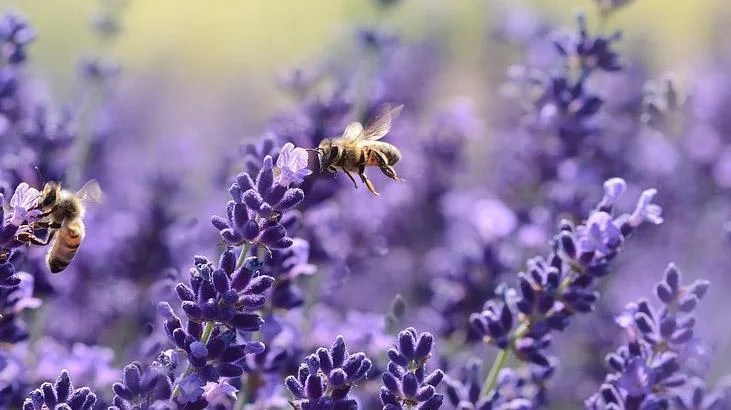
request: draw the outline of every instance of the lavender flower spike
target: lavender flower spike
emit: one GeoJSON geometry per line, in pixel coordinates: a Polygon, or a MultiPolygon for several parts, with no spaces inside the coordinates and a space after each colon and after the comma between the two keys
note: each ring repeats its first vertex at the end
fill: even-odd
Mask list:
{"type": "Polygon", "coordinates": [[[305,177],[313,173],[308,168],[308,154],[306,150],[295,146],[291,143],[286,143],[281,150],[276,164],[281,172],[277,181],[277,185],[288,187],[291,183],[298,184],[303,182],[305,177]]]}
{"type": "Polygon", "coordinates": [[[41,387],[31,392],[26,399],[23,405],[23,410],[59,409],[60,410],[88,410],[92,409],[98,397],[87,387],[83,387],[75,389],[72,384],[68,371],[64,369],[54,384],[48,383],[43,383],[41,387]]]}

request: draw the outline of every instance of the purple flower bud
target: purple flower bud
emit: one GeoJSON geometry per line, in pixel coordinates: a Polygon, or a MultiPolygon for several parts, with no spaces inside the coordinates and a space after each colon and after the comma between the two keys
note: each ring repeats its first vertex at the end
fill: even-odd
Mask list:
{"type": "MultiPolygon", "coordinates": [[[[413,373],[409,372],[404,377],[402,381],[402,391],[405,396],[410,398],[416,396],[419,384],[417,378],[413,373]]],[[[432,389],[433,394],[433,386],[428,386],[432,389]]]]}
{"type": "Polygon", "coordinates": [[[710,282],[706,280],[697,280],[691,284],[688,290],[688,293],[694,294],[699,300],[703,298],[707,291],[709,286],[710,286],[710,282]]]}
{"type": "Polygon", "coordinates": [[[382,381],[385,387],[391,391],[397,394],[401,392],[401,388],[400,383],[394,375],[387,372],[382,374],[382,381]]]}
{"type": "Polygon", "coordinates": [[[243,192],[245,192],[251,189],[254,189],[254,184],[249,174],[245,173],[240,173],[236,178],[238,184],[243,192]]]}
{"type": "Polygon", "coordinates": [[[316,352],[320,366],[324,373],[329,373],[333,368],[332,359],[329,352],[326,348],[319,348],[316,352]]]}
{"type": "Polygon", "coordinates": [[[249,218],[248,210],[243,203],[238,203],[234,206],[233,213],[233,224],[240,229],[242,229],[245,223],[249,218]]]}
{"type": "Polygon", "coordinates": [[[430,333],[424,332],[419,336],[417,344],[415,350],[415,360],[421,360],[426,359],[429,355],[433,346],[434,338],[430,333]]]}
{"type": "Polygon", "coordinates": [[[317,399],[321,397],[323,393],[323,388],[321,379],[316,375],[310,374],[307,378],[305,385],[306,396],[311,399],[317,399]]]}
{"type": "Polygon", "coordinates": [[[245,294],[260,294],[269,289],[274,282],[274,278],[270,276],[266,275],[262,275],[257,277],[252,280],[244,291],[245,294]]]}
{"type": "Polygon", "coordinates": [[[243,235],[237,231],[230,228],[220,231],[220,236],[226,241],[232,244],[237,244],[241,242],[245,239],[244,235],[243,235]]]}
{"type": "Polygon", "coordinates": [[[264,322],[262,318],[258,314],[248,313],[242,313],[237,313],[231,321],[231,324],[241,331],[248,332],[258,331],[261,327],[264,322]]]}
{"type": "Polygon", "coordinates": [[[396,349],[394,348],[390,348],[387,353],[389,360],[399,365],[404,367],[408,366],[408,364],[409,360],[396,349]]]}
{"type": "Polygon", "coordinates": [[[178,283],[176,286],[176,291],[178,298],[182,301],[195,301],[195,295],[192,289],[191,289],[186,285],[182,283],[178,283]]]}
{"type": "Polygon", "coordinates": [[[198,320],[202,319],[204,315],[201,307],[197,304],[190,301],[186,301],[181,304],[182,309],[191,320],[198,320]]]}
{"type": "Polygon", "coordinates": [[[337,388],[343,385],[347,382],[348,376],[344,370],[340,368],[336,368],[329,373],[329,380],[332,386],[337,388]]]}
{"type": "Polygon", "coordinates": [[[124,367],[123,374],[123,383],[129,388],[132,393],[137,394],[141,392],[140,386],[141,372],[140,364],[138,362],[134,362],[124,367]]]}
{"type": "MultiPolygon", "coordinates": [[[[215,269],[212,274],[213,286],[216,292],[223,293],[229,290],[230,284],[229,279],[226,273],[223,269],[215,269]]],[[[228,252],[232,255],[234,254],[228,252]]]]}
{"type": "MultiPolygon", "coordinates": [[[[251,271],[246,268],[246,264],[245,264],[237,270],[233,275],[231,281],[231,287],[236,290],[240,291],[244,289],[248,284],[253,276],[251,271]]],[[[255,258],[254,256],[249,258],[255,258]]]]}
{"type": "Polygon", "coordinates": [[[668,284],[662,282],[657,284],[655,289],[656,295],[660,301],[667,305],[673,304],[674,299],[674,295],[672,290],[668,284]]]}
{"type": "Polygon", "coordinates": [[[259,227],[257,223],[253,220],[249,218],[244,224],[242,228],[243,236],[247,241],[253,241],[259,234],[259,227]]]}
{"type": "Polygon", "coordinates": [[[331,348],[330,351],[332,359],[333,367],[339,367],[343,364],[348,353],[343,336],[338,335],[331,348]]]}
{"type": "Polygon", "coordinates": [[[680,273],[676,266],[671,263],[667,268],[665,272],[665,281],[671,289],[673,294],[677,294],[680,289],[680,273]]]}
{"type": "Polygon", "coordinates": [[[398,336],[398,346],[400,353],[410,360],[414,359],[415,347],[415,339],[412,333],[407,331],[401,331],[398,336]]]}
{"type": "Polygon", "coordinates": [[[281,211],[285,211],[293,208],[300,204],[305,198],[304,191],[298,188],[287,190],[280,202],[278,204],[276,208],[281,211]]]}
{"type": "Polygon", "coordinates": [[[220,231],[230,227],[229,226],[227,222],[224,218],[217,216],[211,216],[211,221],[214,227],[220,231]]]}
{"type": "Polygon", "coordinates": [[[360,365],[365,358],[366,357],[364,353],[360,352],[352,355],[347,359],[342,366],[342,368],[349,377],[355,374],[360,367],[360,365]]]}
{"type": "Polygon", "coordinates": [[[243,200],[247,207],[255,212],[259,212],[261,208],[264,203],[264,201],[259,193],[255,189],[251,189],[244,192],[243,196],[243,200]]]}
{"type": "Polygon", "coordinates": [[[262,231],[259,236],[259,241],[270,246],[278,241],[284,237],[287,233],[284,227],[278,224],[267,228],[262,231]]]}
{"type": "Polygon", "coordinates": [[[241,203],[242,201],[242,195],[243,191],[239,185],[237,184],[239,183],[233,183],[229,188],[229,193],[233,200],[237,203],[241,203]]]}
{"type": "Polygon", "coordinates": [[[423,383],[426,384],[436,387],[441,383],[444,377],[444,373],[441,369],[437,369],[430,374],[424,378],[423,383]]]}
{"type": "Polygon", "coordinates": [[[56,393],[56,400],[59,402],[66,402],[73,391],[73,389],[68,371],[69,370],[63,369],[60,375],[57,379],[54,385],[54,389],[56,393]]]}
{"type": "Polygon", "coordinates": [[[433,386],[429,385],[423,385],[425,386],[420,387],[413,396],[416,400],[417,401],[421,402],[426,401],[430,399],[434,396],[435,392],[435,388],[433,386]]]}
{"type": "Polygon", "coordinates": [[[293,376],[287,376],[285,379],[285,384],[287,388],[292,394],[295,398],[300,400],[305,398],[304,386],[293,376]]]}
{"type": "Polygon", "coordinates": [[[686,294],[686,296],[681,299],[678,305],[678,310],[688,313],[694,310],[697,305],[699,301],[698,297],[694,294],[686,294]]]}

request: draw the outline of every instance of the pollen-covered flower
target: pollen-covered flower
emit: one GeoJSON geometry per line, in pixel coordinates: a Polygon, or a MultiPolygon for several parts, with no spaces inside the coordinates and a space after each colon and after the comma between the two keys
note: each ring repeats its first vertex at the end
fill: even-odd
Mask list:
{"type": "Polygon", "coordinates": [[[296,185],[302,183],[305,177],[313,173],[308,168],[308,154],[306,150],[295,146],[291,143],[286,143],[281,149],[276,165],[281,172],[277,180],[277,184],[286,187],[292,184],[296,185]]]}

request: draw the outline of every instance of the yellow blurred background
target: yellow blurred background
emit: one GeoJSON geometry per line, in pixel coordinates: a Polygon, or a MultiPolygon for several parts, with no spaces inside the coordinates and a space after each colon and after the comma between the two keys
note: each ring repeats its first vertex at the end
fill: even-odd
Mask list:
{"type": "MultiPolygon", "coordinates": [[[[459,52],[456,59],[469,59],[470,52],[480,45],[484,26],[493,0],[464,0],[448,2],[441,0],[407,0],[386,16],[381,16],[370,0],[127,0],[123,15],[124,34],[113,47],[113,53],[129,71],[156,68],[183,79],[196,78],[214,84],[225,84],[227,80],[243,73],[263,74],[309,62],[354,23],[371,23],[384,17],[408,35],[416,36],[438,15],[452,27],[452,41],[459,52]]],[[[707,41],[713,17],[726,7],[723,0],[637,0],[618,14],[611,24],[623,28],[628,38],[647,37],[659,63],[676,64],[691,56],[707,41]]],[[[31,20],[38,32],[38,38],[32,49],[34,67],[55,80],[66,80],[78,56],[99,47],[88,29],[89,20],[100,10],[100,0],[0,0],[0,7],[19,11],[31,20]]],[[[523,2],[541,7],[557,20],[569,21],[578,10],[585,10],[591,18],[594,0],[533,0],[523,2]]]]}
{"type": "MultiPolygon", "coordinates": [[[[406,37],[420,38],[437,20],[450,51],[448,78],[443,84],[445,97],[464,95],[480,100],[485,86],[475,87],[484,68],[485,38],[492,5],[519,0],[407,0],[387,13],[380,13],[372,0],[0,0],[0,9],[16,10],[28,18],[37,30],[37,39],[31,50],[30,73],[45,81],[53,100],[69,100],[75,89],[76,64],[80,55],[107,54],[122,65],[125,81],[153,84],[167,96],[158,103],[177,102],[167,113],[164,107],[157,121],[165,123],[197,114],[202,104],[212,111],[232,112],[241,111],[262,121],[286,102],[276,89],[276,76],[291,68],[311,64],[350,34],[356,24],[387,23],[406,37]],[[122,14],[123,34],[104,48],[91,32],[88,24],[104,2],[126,2],[122,14]],[[234,91],[241,87],[239,98],[226,100],[216,97],[234,91]]],[[[612,18],[609,26],[623,28],[626,40],[619,46],[620,50],[639,39],[653,56],[651,69],[658,74],[666,70],[683,71],[687,61],[693,61],[704,52],[716,23],[728,7],[723,0],[636,0],[612,18]]],[[[537,7],[553,19],[570,24],[577,11],[584,10],[594,23],[595,5],[593,0],[525,0],[524,4],[537,7]]],[[[499,71],[505,67],[491,67],[499,71]]],[[[170,131],[166,125],[161,130],[170,131]]]]}

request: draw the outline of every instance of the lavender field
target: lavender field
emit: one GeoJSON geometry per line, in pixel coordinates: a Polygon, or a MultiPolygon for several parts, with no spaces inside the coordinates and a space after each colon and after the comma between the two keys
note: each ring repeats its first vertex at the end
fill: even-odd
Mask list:
{"type": "MultiPolygon", "coordinates": [[[[731,8],[709,0],[700,28],[688,29],[681,18],[642,25],[641,7],[652,0],[572,0],[570,9],[509,0],[482,0],[477,7],[423,0],[361,0],[347,21],[331,9],[280,5],[281,19],[252,38],[213,41],[217,28],[209,14],[171,10],[169,15],[141,14],[147,0],[95,0],[92,14],[81,26],[54,1],[0,4],[0,304],[0,409],[273,409],[332,410],[731,409],[731,44],[727,38],[731,8]],[[187,12],[188,20],[171,37],[168,28],[187,12]],[[238,41],[247,52],[221,58],[238,41]],[[76,41],[85,52],[69,53],[76,41]]],[[[219,20],[238,26],[264,19],[265,9],[211,1],[219,20]]]]}

